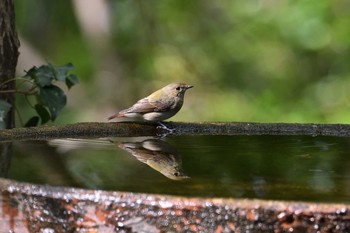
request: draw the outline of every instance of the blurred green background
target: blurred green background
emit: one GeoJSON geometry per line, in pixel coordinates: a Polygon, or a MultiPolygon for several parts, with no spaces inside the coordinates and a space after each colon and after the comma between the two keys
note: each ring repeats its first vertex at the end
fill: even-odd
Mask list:
{"type": "MultiPolygon", "coordinates": [[[[55,65],[61,65],[71,61],[75,67],[74,72],[78,77],[81,83],[68,92],[68,105],[54,123],[59,124],[87,121],[106,121],[107,117],[126,107],[157,89],[173,81],[182,81],[196,86],[187,93],[184,107],[171,121],[242,121],[277,122],[350,123],[350,5],[348,0],[225,0],[221,1],[203,0],[88,0],[57,1],[37,0],[15,1],[17,26],[21,42],[18,75],[23,75],[24,71],[35,65],[39,66],[47,61],[55,65]]],[[[19,96],[18,105],[25,120],[32,113],[25,111],[26,102],[19,96]]]]}

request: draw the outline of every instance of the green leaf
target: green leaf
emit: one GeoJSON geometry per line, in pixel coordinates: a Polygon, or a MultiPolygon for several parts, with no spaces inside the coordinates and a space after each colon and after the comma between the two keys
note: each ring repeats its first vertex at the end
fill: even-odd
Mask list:
{"type": "Polygon", "coordinates": [[[43,65],[38,68],[36,67],[31,68],[29,71],[27,71],[25,76],[30,77],[34,80],[37,85],[41,87],[48,86],[52,84],[52,81],[54,77],[53,71],[51,67],[47,65],[43,65]]]}
{"type": "Polygon", "coordinates": [[[63,91],[58,87],[54,85],[50,85],[52,86],[47,86],[40,88],[40,92],[38,97],[41,103],[46,106],[49,110],[51,115],[51,120],[54,121],[58,115],[61,110],[63,109],[66,104],[66,97],[63,91]]]}
{"type": "Polygon", "coordinates": [[[67,76],[66,80],[66,84],[68,88],[69,89],[76,84],[79,83],[78,78],[77,79],[76,75],[70,74],[72,75],[67,76]]]}
{"type": "Polygon", "coordinates": [[[67,63],[69,64],[66,64],[62,66],[54,67],[52,66],[54,74],[55,74],[55,77],[58,81],[65,82],[68,74],[74,67],[71,63],[67,63]]]}
{"type": "Polygon", "coordinates": [[[8,113],[11,108],[12,105],[5,101],[0,99],[0,129],[4,129],[6,128],[6,124],[5,119],[8,113]]]}
{"type": "Polygon", "coordinates": [[[46,108],[41,104],[36,104],[35,107],[36,112],[37,112],[41,119],[41,124],[45,124],[46,123],[51,119],[50,114],[46,108]]]}
{"type": "Polygon", "coordinates": [[[46,65],[43,65],[39,67],[36,72],[36,81],[38,85],[43,87],[44,86],[48,86],[52,84],[53,77],[53,73],[51,67],[46,65]]]}
{"type": "Polygon", "coordinates": [[[26,124],[25,123],[24,127],[33,127],[37,126],[39,122],[39,117],[37,116],[33,116],[35,117],[30,118],[26,124]]]}
{"type": "Polygon", "coordinates": [[[36,70],[39,69],[35,66],[33,66],[29,71],[25,71],[26,75],[25,73],[24,77],[29,77],[33,79],[35,79],[36,75],[36,70]]]}
{"type": "Polygon", "coordinates": [[[71,63],[67,63],[67,64],[60,66],[56,67],[50,64],[46,65],[43,65],[38,68],[36,67],[31,68],[29,71],[26,71],[26,75],[23,77],[29,77],[34,80],[36,84],[40,87],[43,87],[52,85],[53,80],[62,81],[60,82],[65,82],[68,88],[70,88],[74,85],[78,83],[78,80],[76,76],[72,74],[69,75],[69,73],[74,67],[71,63]]]}

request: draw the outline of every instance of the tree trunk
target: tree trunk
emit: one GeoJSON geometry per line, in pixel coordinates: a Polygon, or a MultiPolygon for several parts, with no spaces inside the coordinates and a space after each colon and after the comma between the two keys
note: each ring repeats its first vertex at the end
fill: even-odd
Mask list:
{"type": "MultiPolygon", "coordinates": [[[[12,0],[0,0],[0,84],[5,82],[15,77],[15,72],[18,58],[19,54],[18,49],[20,45],[16,30],[15,23],[15,16],[14,5],[12,0]]],[[[4,116],[6,128],[12,128],[15,126],[14,115],[14,93],[8,93],[6,94],[0,94],[0,99],[4,100],[13,106],[11,108],[6,117],[4,116]]],[[[7,85],[1,86],[1,90],[10,90],[15,89],[15,81],[10,81],[5,84],[7,85]]]]}
{"type": "MultiPolygon", "coordinates": [[[[15,76],[15,72],[17,64],[17,60],[19,55],[18,49],[20,45],[16,30],[15,23],[15,16],[14,5],[12,0],[0,0],[0,85],[0,90],[11,90],[15,89],[15,80],[11,81],[15,76]],[[1,85],[4,83],[5,81],[5,85],[1,85]]],[[[15,126],[14,110],[15,98],[14,93],[0,94],[0,100],[5,101],[11,105],[11,107],[7,114],[3,112],[0,112],[0,117],[5,128],[14,128],[15,126]]],[[[7,177],[11,159],[12,149],[12,142],[8,143],[0,143],[0,177],[7,177]]]]}

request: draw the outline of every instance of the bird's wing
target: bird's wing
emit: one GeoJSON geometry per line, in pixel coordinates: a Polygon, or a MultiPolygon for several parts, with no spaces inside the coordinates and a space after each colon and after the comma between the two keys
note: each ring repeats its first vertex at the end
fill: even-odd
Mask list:
{"type": "Polygon", "coordinates": [[[150,104],[147,98],[147,97],[140,100],[132,106],[129,108],[122,110],[119,112],[109,117],[108,120],[110,120],[119,117],[123,117],[126,115],[124,114],[135,113],[144,114],[149,112],[153,112],[156,107],[154,105],[150,104]]]}
{"type": "Polygon", "coordinates": [[[147,97],[140,100],[131,107],[127,109],[120,111],[119,114],[134,113],[138,113],[142,114],[152,112],[161,112],[168,111],[171,106],[173,105],[174,101],[174,100],[161,101],[163,100],[161,99],[154,101],[150,101],[148,97],[147,97]]]}
{"type": "Polygon", "coordinates": [[[134,105],[127,109],[125,109],[119,112],[119,114],[134,113],[146,113],[154,111],[154,109],[157,107],[152,104],[151,104],[147,98],[148,97],[144,98],[135,103],[134,105]]]}
{"type": "Polygon", "coordinates": [[[165,112],[170,110],[172,105],[174,105],[175,101],[173,98],[169,98],[165,99],[159,99],[155,101],[152,101],[152,103],[150,103],[156,107],[154,110],[156,112],[165,112]]]}

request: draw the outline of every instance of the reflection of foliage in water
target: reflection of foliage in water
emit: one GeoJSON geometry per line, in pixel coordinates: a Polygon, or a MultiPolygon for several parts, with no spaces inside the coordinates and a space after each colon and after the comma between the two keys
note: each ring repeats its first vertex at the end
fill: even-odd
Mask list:
{"type": "MultiPolygon", "coordinates": [[[[74,186],[113,190],[192,196],[234,197],[253,198],[335,202],[348,201],[350,197],[349,182],[349,168],[350,162],[348,154],[350,145],[348,138],[337,137],[285,136],[183,136],[166,138],[166,142],[175,147],[181,157],[183,170],[192,177],[179,182],[168,179],[136,159],[106,140],[79,140],[81,146],[62,151],[58,154],[52,153],[53,149],[58,150],[58,146],[40,153],[36,143],[30,145],[37,150],[30,149],[28,143],[25,151],[36,151],[29,156],[15,154],[11,163],[10,177],[17,180],[41,182],[50,184],[56,180],[62,180],[60,184],[74,186]],[[51,176],[44,177],[49,172],[51,176]]],[[[127,143],[136,149],[143,147],[156,149],[153,142],[149,143],[145,142],[127,143]]],[[[14,148],[24,148],[22,142],[16,144],[14,148]]],[[[68,144],[66,139],[63,144],[68,144]]]]}

